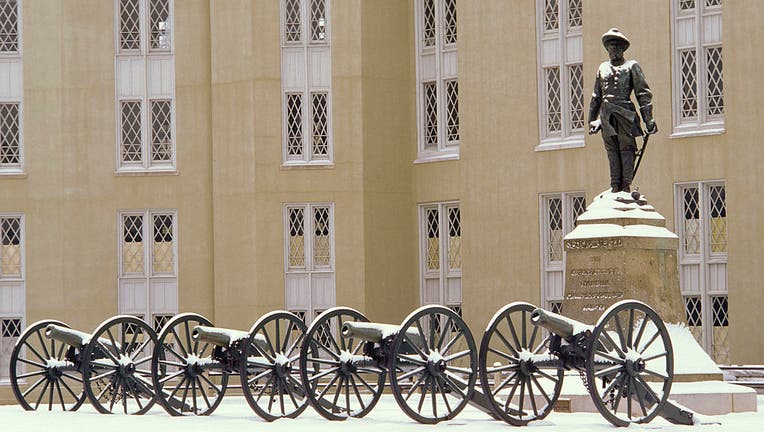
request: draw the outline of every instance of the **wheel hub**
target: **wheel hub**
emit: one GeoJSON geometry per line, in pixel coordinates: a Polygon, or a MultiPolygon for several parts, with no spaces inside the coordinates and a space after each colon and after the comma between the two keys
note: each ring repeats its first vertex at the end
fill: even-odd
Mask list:
{"type": "Polygon", "coordinates": [[[281,353],[277,353],[274,360],[274,370],[277,376],[282,378],[292,373],[292,364],[286,356],[281,353]]]}
{"type": "Polygon", "coordinates": [[[439,376],[445,372],[447,368],[447,364],[445,360],[439,352],[433,349],[428,356],[427,364],[427,368],[429,373],[434,376],[439,376]]]}

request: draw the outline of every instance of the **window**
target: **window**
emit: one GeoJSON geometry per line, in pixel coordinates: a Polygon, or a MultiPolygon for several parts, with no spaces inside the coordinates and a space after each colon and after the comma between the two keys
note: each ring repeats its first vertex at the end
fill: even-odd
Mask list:
{"type": "Polygon", "coordinates": [[[282,65],[283,161],[283,165],[329,165],[333,162],[331,107],[331,57],[329,0],[281,0],[282,65]]]}
{"type": "Polygon", "coordinates": [[[175,172],[175,107],[174,60],[172,32],[172,0],[117,0],[116,38],[117,148],[117,172],[175,172]]]}
{"type": "Polygon", "coordinates": [[[544,194],[540,196],[541,206],[540,212],[541,228],[541,299],[544,307],[559,314],[562,310],[562,302],[564,297],[565,281],[564,236],[574,229],[576,222],[576,218],[586,210],[586,201],[584,193],[580,192],[570,193],[544,194]]]}
{"type": "Polygon", "coordinates": [[[0,176],[5,175],[23,174],[24,158],[22,129],[22,110],[23,88],[20,13],[20,1],[10,0],[2,0],[0,4],[0,76],[4,77],[5,83],[0,88],[0,176]]]}
{"type": "Polygon", "coordinates": [[[25,279],[24,256],[24,223],[23,216],[19,214],[0,214],[0,383],[7,383],[9,379],[10,367],[10,357],[16,341],[24,327],[25,311],[25,279]]]}
{"type": "Polygon", "coordinates": [[[716,133],[721,133],[724,129],[723,64],[722,35],[722,0],[672,0],[673,21],[673,100],[674,136],[716,133]]]}
{"type": "Polygon", "coordinates": [[[681,291],[683,295],[688,326],[695,337],[718,364],[729,364],[729,351],[728,330],[729,320],[728,307],[726,195],[724,182],[696,182],[676,185],[675,193],[677,230],[680,240],[679,251],[681,291]]]}
{"type": "Polygon", "coordinates": [[[457,61],[457,17],[456,0],[417,0],[415,10],[417,66],[418,161],[458,158],[460,142],[459,99],[457,61]]]}
{"type": "Polygon", "coordinates": [[[286,307],[309,324],[313,318],[328,308],[335,306],[334,235],[334,223],[333,204],[327,203],[286,204],[284,212],[286,307]]]}
{"type": "Polygon", "coordinates": [[[458,202],[424,204],[419,206],[420,228],[420,244],[421,304],[441,304],[449,307],[461,315],[462,305],[462,291],[461,287],[462,263],[460,208],[458,202]]]}
{"type": "Polygon", "coordinates": [[[583,51],[582,47],[583,21],[583,0],[537,0],[539,121],[541,143],[535,150],[547,150],[584,146],[583,132],[585,125],[583,82],[583,51]]]}
{"type": "Polygon", "coordinates": [[[173,210],[140,210],[120,212],[119,217],[119,312],[136,316],[144,320],[156,329],[160,329],[178,310],[177,213],[173,210]]]}

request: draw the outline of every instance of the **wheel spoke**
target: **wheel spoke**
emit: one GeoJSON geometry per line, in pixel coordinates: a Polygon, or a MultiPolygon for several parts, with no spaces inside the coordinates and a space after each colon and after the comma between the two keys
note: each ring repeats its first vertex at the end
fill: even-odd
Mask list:
{"type": "Polygon", "coordinates": [[[518,369],[520,365],[516,364],[507,364],[509,365],[504,365],[492,368],[486,368],[486,373],[491,374],[489,373],[494,373],[508,371],[508,370],[513,371],[518,369]]]}
{"type": "MultiPolygon", "coordinates": [[[[261,335],[262,334],[266,342],[267,346],[267,347],[270,351],[270,355],[274,357],[275,357],[277,351],[276,350],[272,342],[268,332],[266,328],[264,327],[263,326],[261,335]]],[[[267,355],[267,352],[263,352],[264,355],[267,355]]],[[[277,338],[278,340],[278,335],[277,338]]]]}
{"type": "Polygon", "coordinates": [[[445,370],[452,371],[462,373],[469,375],[473,373],[473,370],[469,368],[465,368],[447,365],[445,370]]]}
{"type": "Polygon", "coordinates": [[[426,368],[423,366],[421,366],[403,374],[397,377],[397,380],[401,381],[412,376],[424,371],[426,368]]]}
{"type": "Polygon", "coordinates": [[[634,322],[634,309],[630,308],[629,311],[629,318],[627,332],[627,347],[631,348],[632,346],[633,348],[632,341],[634,322]]]}
{"type": "Polygon", "coordinates": [[[38,330],[39,331],[35,332],[37,336],[46,359],[51,357],[48,351],[46,344],[43,339],[40,331],[38,330]]]}
{"type": "Polygon", "coordinates": [[[530,375],[530,377],[532,381],[536,386],[546,401],[548,405],[552,403],[551,399],[541,385],[535,376],[536,375],[530,375]]]}
{"type": "Polygon", "coordinates": [[[666,357],[668,354],[668,352],[664,351],[664,352],[646,357],[642,360],[646,363],[652,360],[662,357],[666,357]]]}
{"type": "Polygon", "coordinates": [[[376,393],[376,390],[370,386],[366,380],[359,374],[354,372],[353,374],[370,392],[375,393],[376,393]]]}
{"type": "Polygon", "coordinates": [[[518,376],[518,372],[513,372],[513,373],[498,385],[492,392],[492,396],[496,396],[507,384],[518,376]]]}
{"type": "Polygon", "coordinates": [[[398,358],[402,359],[420,366],[424,366],[428,363],[424,361],[419,358],[406,354],[398,353],[398,358]]]}
{"type": "Polygon", "coordinates": [[[661,399],[653,390],[648,384],[640,375],[636,375],[635,377],[639,383],[643,386],[648,396],[649,396],[654,399],[651,403],[651,401],[645,401],[648,402],[651,406],[658,403],[662,400],[661,399]]]}
{"type": "Polygon", "coordinates": [[[315,381],[325,376],[338,371],[340,367],[333,367],[310,377],[309,380],[311,382],[315,381]]]}
{"type": "Polygon", "coordinates": [[[26,389],[27,390],[22,393],[22,397],[24,398],[42,383],[42,382],[46,381],[47,377],[43,376],[30,387],[26,389]]]}
{"type": "Polygon", "coordinates": [[[472,353],[472,351],[470,350],[464,350],[444,358],[445,361],[448,362],[463,357],[472,353]]]}
{"type": "Polygon", "coordinates": [[[304,333],[301,333],[297,339],[290,345],[288,349],[285,350],[285,356],[289,357],[291,355],[295,348],[299,346],[303,339],[304,339],[305,335],[304,333]]]}
{"type": "MultiPolygon", "coordinates": [[[[414,323],[414,324],[423,343],[424,350],[424,354],[429,354],[430,352],[426,337],[424,335],[419,319],[417,319],[414,323]]],[[[413,342],[409,340],[409,341],[412,346],[417,346],[413,342]]],[[[426,358],[426,355],[422,355],[423,358],[426,358]]]]}
{"type": "Polygon", "coordinates": [[[665,381],[669,380],[669,377],[658,372],[657,372],[646,368],[642,371],[648,374],[661,379],[665,381]]]}
{"type": "Polygon", "coordinates": [[[516,348],[513,347],[506,338],[500,331],[497,327],[494,331],[494,333],[499,339],[513,354],[513,355],[518,356],[519,354],[516,348]]]}
{"type": "Polygon", "coordinates": [[[419,378],[411,387],[407,393],[404,399],[406,402],[409,399],[416,389],[420,387],[426,378],[428,374],[422,374],[419,378]]]}
{"type": "Polygon", "coordinates": [[[349,378],[353,387],[354,393],[361,407],[361,411],[367,410],[366,409],[366,407],[361,396],[357,385],[353,376],[353,374],[351,374],[349,378]]]}
{"type": "Polygon", "coordinates": [[[252,378],[248,379],[247,383],[251,385],[252,384],[266,376],[272,374],[274,370],[268,369],[267,369],[262,372],[253,376],[252,378]]]}
{"type": "Polygon", "coordinates": [[[337,403],[342,392],[342,387],[344,383],[344,377],[340,375],[339,380],[332,404],[332,406],[339,408],[337,404],[337,403]]]}
{"type": "Polygon", "coordinates": [[[60,381],[61,383],[67,391],[71,394],[75,401],[78,399],[79,399],[79,397],[70,387],[63,378],[60,381]]]}
{"type": "Polygon", "coordinates": [[[461,399],[466,399],[466,396],[462,389],[468,387],[465,385],[460,387],[458,383],[459,379],[458,378],[447,373],[441,376],[449,385],[449,387],[456,391],[461,397],[461,399]],[[457,378],[457,382],[453,381],[457,378]]]}
{"type": "Polygon", "coordinates": [[[656,330],[656,331],[641,350],[639,350],[639,353],[642,354],[647,350],[658,337],[660,335],[660,331],[656,330]]]}
{"type": "MultiPolygon", "coordinates": [[[[142,343],[129,355],[130,359],[134,360],[137,355],[141,353],[148,345],[148,344],[152,342],[152,341],[151,337],[142,343]]],[[[151,356],[150,356],[146,358],[151,358],[151,356]]]]}
{"type": "Polygon", "coordinates": [[[534,417],[538,417],[538,412],[536,404],[535,397],[532,390],[532,385],[530,377],[529,377],[527,378],[526,379],[526,384],[528,388],[528,393],[533,411],[534,413],[534,417]]]}
{"type": "Polygon", "coordinates": [[[523,409],[524,401],[525,379],[526,378],[521,376],[520,385],[519,406],[519,407],[520,416],[521,420],[524,413],[523,409]]]}
{"type": "Polygon", "coordinates": [[[647,326],[648,318],[649,317],[645,314],[644,318],[643,318],[636,336],[634,340],[633,345],[634,349],[638,349],[639,343],[647,326]]]}
{"type": "Polygon", "coordinates": [[[41,355],[39,353],[27,340],[24,340],[24,345],[26,345],[35,355],[37,357],[43,362],[47,362],[47,358],[45,358],[41,355]]]}
{"type": "MultiPolygon", "coordinates": [[[[191,338],[191,332],[189,326],[189,321],[187,320],[185,321],[184,322],[185,331],[186,349],[187,347],[186,352],[191,352],[192,345],[191,338]]],[[[185,402],[185,397],[184,399],[184,404],[185,402]]]]}
{"type": "MultiPolygon", "coordinates": [[[[430,378],[431,392],[431,403],[432,407],[433,417],[436,418],[438,417],[437,412],[437,395],[435,383],[435,377],[430,378]]],[[[435,348],[433,345],[433,349],[435,348]]]]}
{"type": "Polygon", "coordinates": [[[596,377],[600,377],[604,375],[612,375],[615,373],[619,372],[624,367],[621,365],[615,365],[617,366],[612,366],[598,371],[593,375],[596,377]]]}
{"type": "Polygon", "coordinates": [[[510,332],[511,335],[516,347],[522,347],[516,331],[511,319],[510,318],[509,314],[505,315],[505,319],[509,328],[510,332]]]}
{"type": "Polygon", "coordinates": [[[539,327],[534,325],[533,328],[530,339],[528,343],[528,348],[532,348],[534,346],[534,342],[538,332],[539,327]]]}
{"type": "Polygon", "coordinates": [[[217,395],[219,395],[222,391],[222,387],[219,387],[210,380],[203,374],[199,375],[198,376],[198,377],[205,381],[208,385],[214,389],[217,395]]]}
{"type": "Polygon", "coordinates": [[[37,410],[38,409],[41,402],[50,383],[50,380],[46,380],[42,391],[38,397],[38,398],[35,404],[35,408],[33,409],[37,410]]]}
{"type": "Polygon", "coordinates": [[[338,362],[336,361],[324,359],[317,357],[308,357],[308,362],[312,362],[316,363],[329,365],[334,366],[338,365],[338,362]]]}
{"type": "Polygon", "coordinates": [[[617,416],[617,413],[620,402],[620,400],[622,397],[624,385],[623,384],[624,379],[625,381],[624,375],[618,375],[620,376],[616,379],[619,381],[618,390],[615,398],[612,405],[613,414],[617,416]]]}
{"type": "Polygon", "coordinates": [[[616,330],[622,351],[627,351],[627,346],[625,338],[624,332],[618,313],[613,314],[616,330]]]}
{"type": "Polygon", "coordinates": [[[332,378],[329,382],[322,390],[318,395],[318,396],[315,398],[319,400],[323,398],[331,387],[339,380],[340,376],[339,373],[332,378]]]}
{"type": "Polygon", "coordinates": [[[545,345],[550,338],[550,337],[548,334],[537,346],[533,351],[532,354],[538,354],[540,351],[545,345]]]}
{"type": "Polygon", "coordinates": [[[516,358],[497,350],[491,347],[488,347],[488,351],[489,351],[501,357],[514,363],[518,363],[521,361],[520,360],[516,358]]]}
{"type": "Polygon", "coordinates": [[[630,378],[632,383],[634,386],[640,408],[641,408],[642,414],[645,418],[647,416],[647,412],[645,406],[644,400],[642,395],[642,391],[641,393],[639,387],[637,384],[637,380],[633,378],[630,378]]]}
{"type": "Polygon", "coordinates": [[[160,379],[159,378],[159,383],[162,384],[170,380],[175,378],[180,375],[186,373],[184,372],[186,371],[183,370],[179,371],[170,375],[168,375],[160,379]]]}
{"type": "Polygon", "coordinates": [[[182,342],[182,340],[176,331],[175,327],[171,327],[170,329],[173,336],[177,345],[181,350],[183,354],[182,356],[175,352],[172,348],[170,344],[163,344],[163,347],[167,350],[171,351],[174,354],[180,359],[184,359],[190,356],[182,342]]]}
{"type": "Polygon", "coordinates": [[[604,358],[605,359],[614,363],[621,365],[623,365],[625,361],[621,358],[614,357],[607,353],[603,351],[599,350],[597,350],[595,354],[595,356],[604,358]]]}
{"type": "Polygon", "coordinates": [[[427,392],[427,390],[429,386],[430,379],[429,375],[425,374],[425,382],[423,386],[422,385],[422,390],[420,394],[420,398],[418,404],[417,411],[421,413],[423,404],[426,398],[427,392]]]}
{"type": "Polygon", "coordinates": [[[438,387],[440,388],[440,393],[446,407],[448,415],[449,413],[450,415],[453,411],[448,401],[446,393],[445,388],[447,384],[441,377],[438,377],[437,380],[438,387]]]}
{"type": "MultiPolygon", "coordinates": [[[[61,406],[62,410],[66,412],[66,407],[64,401],[63,394],[61,388],[61,387],[58,381],[54,382],[57,392],[61,406]]],[[[55,351],[54,349],[51,351],[55,351]]]]}
{"type": "Polygon", "coordinates": [[[464,335],[463,331],[459,331],[445,346],[440,352],[443,354],[447,353],[455,344],[458,339],[464,336],[464,335]]]}

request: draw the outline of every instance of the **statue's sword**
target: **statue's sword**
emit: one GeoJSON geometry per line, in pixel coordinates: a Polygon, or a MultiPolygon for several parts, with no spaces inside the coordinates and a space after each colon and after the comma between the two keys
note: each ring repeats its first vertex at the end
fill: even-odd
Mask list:
{"type": "Polygon", "coordinates": [[[636,177],[637,172],[641,162],[649,140],[650,133],[645,133],[643,137],[643,144],[641,148],[637,150],[636,155],[636,160],[635,167],[633,172],[632,179],[636,177]]]}

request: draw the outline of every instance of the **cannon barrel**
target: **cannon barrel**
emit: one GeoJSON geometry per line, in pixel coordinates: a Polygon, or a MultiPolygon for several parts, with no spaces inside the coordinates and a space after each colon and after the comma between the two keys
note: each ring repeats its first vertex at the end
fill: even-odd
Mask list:
{"type": "Polygon", "coordinates": [[[591,330],[591,326],[555,313],[547,311],[538,307],[531,314],[531,321],[534,325],[542,327],[566,339],[572,336],[586,331],[591,330]]]}
{"type": "MultiPolygon", "coordinates": [[[[390,336],[397,335],[400,331],[400,326],[395,325],[363,322],[351,322],[349,321],[342,324],[341,333],[344,338],[356,337],[371,342],[380,343],[385,338],[390,336]]],[[[406,331],[406,336],[409,340],[418,345],[422,345],[422,339],[416,330],[411,328],[406,331]]]]}
{"type": "MultiPolygon", "coordinates": [[[[243,331],[207,326],[195,326],[191,336],[193,340],[209,343],[214,345],[228,348],[235,342],[245,339],[249,337],[249,333],[243,331]]],[[[254,343],[260,348],[264,350],[269,350],[269,345],[264,336],[260,334],[256,334],[254,338],[254,343]]]]}
{"type": "Polygon", "coordinates": [[[45,334],[46,337],[69,345],[76,348],[82,348],[92,339],[90,334],[54,324],[50,324],[46,327],[45,334]]]}

